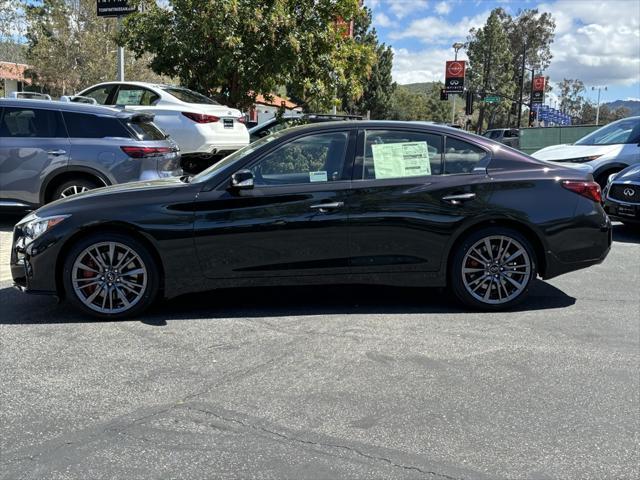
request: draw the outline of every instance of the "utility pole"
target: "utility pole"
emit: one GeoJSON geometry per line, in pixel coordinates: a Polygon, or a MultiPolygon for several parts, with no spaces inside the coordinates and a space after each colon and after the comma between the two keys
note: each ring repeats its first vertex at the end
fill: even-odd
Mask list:
{"type": "Polygon", "coordinates": [[[525,71],[526,51],[526,40],[523,45],[522,60],[522,65],[520,77],[520,89],[518,106],[517,119],[517,123],[516,127],[520,129],[521,123],[521,117],[523,100],[524,80],[525,71]]]}
{"type": "Polygon", "coordinates": [[[532,75],[531,78],[530,98],[529,105],[529,112],[530,110],[529,117],[529,124],[528,122],[529,127],[533,127],[533,123],[531,120],[531,113],[533,110],[533,88],[535,73],[535,68],[531,70],[532,75]]]}
{"type": "Polygon", "coordinates": [[[599,125],[599,117],[600,101],[601,91],[603,88],[606,92],[607,90],[607,86],[601,87],[603,86],[599,86],[595,87],[592,87],[592,91],[597,89],[598,93],[597,101],[596,118],[596,125],[599,125]]]}
{"type": "MultiPolygon", "coordinates": [[[[117,46],[117,80],[123,83],[124,79],[124,48],[121,46],[117,46]]],[[[120,32],[122,28],[122,16],[117,16],[117,31],[120,32]]]]}
{"type": "MultiPolygon", "coordinates": [[[[458,51],[464,46],[464,44],[457,42],[452,45],[452,47],[455,53],[454,58],[456,62],[457,60],[458,51]]],[[[455,122],[455,114],[456,100],[457,94],[453,94],[452,113],[452,118],[451,123],[454,124],[455,122]]]]}

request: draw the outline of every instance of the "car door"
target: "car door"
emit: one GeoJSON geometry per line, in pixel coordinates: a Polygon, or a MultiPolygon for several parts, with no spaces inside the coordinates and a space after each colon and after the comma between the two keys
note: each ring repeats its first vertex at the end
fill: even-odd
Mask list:
{"type": "Polygon", "coordinates": [[[302,134],[286,139],[246,165],[254,178],[254,188],[246,190],[229,189],[229,178],[212,191],[202,191],[196,202],[195,239],[199,260],[206,277],[217,278],[304,276],[327,274],[345,274],[349,270],[346,209],[350,195],[352,158],[355,146],[355,133],[344,129],[302,134]]]}
{"type": "Polygon", "coordinates": [[[54,171],[66,168],[69,160],[70,145],[60,112],[54,109],[36,108],[29,106],[6,106],[0,113],[0,194],[2,198],[32,205],[41,204],[41,188],[46,177],[54,171]]]}
{"type": "Polygon", "coordinates": [[[349,203],[351,262],[354,274],[396,272],[432,272],[440,270],[445,248],[451,235],[467,216],[481,213],[489,197],[489,190],[486,186],[486,165],[490,158],[489,152],[475,145],[440,133],[402,128],[362,129],[359,134],[351,197],[349,203]]]}

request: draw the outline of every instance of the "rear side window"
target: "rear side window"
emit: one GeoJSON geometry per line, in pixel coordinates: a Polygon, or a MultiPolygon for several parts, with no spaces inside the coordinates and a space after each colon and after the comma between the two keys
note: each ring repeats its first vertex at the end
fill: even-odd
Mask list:
{"type": "Polygon", "coordinates": [[[119,88],[115,104],[118,105],[139,105],[150,106],[155,104],[155,102],[161,97],[148,89],[136,86],[124,85],[119,88]]]}
{"type": "Polygon", "coordinates": [[[121,137],[130,138],[131,134],[127,130],[120,120],[114,117],[99,116],[91,114],[72,112],[63,112],[64,118],[70,138],[94,138],[121,137]]]}
{"type": "Polygon", "coordinates": [[[365,136],[365,150],[362,178],[366,180],[416,177],[421,176],[436,175],[441,173],[442,156],[442,136],[428,133],[390,130],[367,130],[365,136]]]}
{"type": "Polygon", "coordinates": [[[66,138],[67,136],[58,111],[54,110],[27,108],[9,107],[5,107],[0,122],[0,137],[29,138],[66,138]]]}
{"type": "Polygon", "coordinates": [[[447,136],[445,151],[444,174],[459,174],[472,173],[478,163],[486,158],[489,154],[484,150],[470,143],[447,136]]]}
{"type": "Polygon", "coordinates": [[[165,139],[165,134],[159,129],[151,122],[145,121],[131,121],[131,120],[126,123],[136,134],[140,140],[161,140],[165,139]]]}

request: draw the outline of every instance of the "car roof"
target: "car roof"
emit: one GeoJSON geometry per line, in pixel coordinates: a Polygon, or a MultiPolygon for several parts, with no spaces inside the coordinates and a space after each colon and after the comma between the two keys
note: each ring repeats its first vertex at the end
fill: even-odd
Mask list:
{"type": "Polygon", "coordinates": [[[474,140],[485,142],[486,138],[477,135],[460,129],[447,126],[426,121],[406,121],[384,120],[342,120],[338,121],[332,121],[312,123],[291,127],[285,131],[289,132],[322,129],[326,129],[335,127],[348,128],[408,128],[422,127],[434,132],[445,134],[451,134],[457,136],[464,136],[474,140]]]}
{"type": "Polygon", "coordinates": [[[129,117],[138,113],[131,111],[127,111],[123,109],[82,103],[57,101],[51,100],[11,99],[0,98],[0,107],[27,107],[43,109],[54,109],[69,112],[84,113],[107,116],[129,117]]]}
{"type": "Polygon", "coordinates": [[[88,89],[104,85],[122,85],[122,84],[138,86],[152,88],[168,88],[166,87],[175,88],[180,88],[187,89],[184,87],[177,85],[161,83],[146,82],[134,81],[110,81],[108,82],[103,82],[86,87],[82,91],[88,90],[88,89]]]}

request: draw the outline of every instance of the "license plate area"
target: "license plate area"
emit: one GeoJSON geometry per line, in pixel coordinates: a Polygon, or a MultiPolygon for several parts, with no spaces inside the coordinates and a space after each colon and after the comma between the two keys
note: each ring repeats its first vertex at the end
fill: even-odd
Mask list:
{"type": "Polygon", "coordinates": [[[622,216],[627,216],[634,217],[636,213],[634,207],[623,206],[619,206],[618,209],[618,214],[622,216]]]}
{"type": "Polygon", "coordinates": [[[234,120],[232,119],[223,119],[223,124],[224,128],[233,128],[234,124],[234,120]]]}

